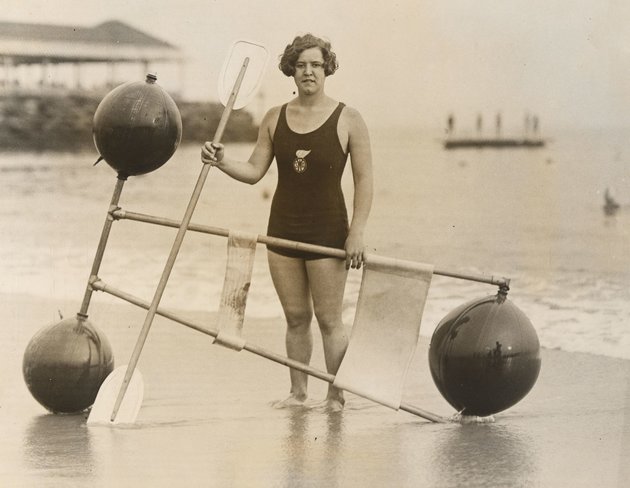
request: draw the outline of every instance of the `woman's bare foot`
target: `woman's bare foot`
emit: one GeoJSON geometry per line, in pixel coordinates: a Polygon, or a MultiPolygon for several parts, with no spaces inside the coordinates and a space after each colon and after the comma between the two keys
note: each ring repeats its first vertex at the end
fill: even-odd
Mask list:
{"type": "Polygon", "coordinates": [[[340,412],[344,410],[345,401],[342,396],[341,398],[328,398],[320,402],[306,403],[304,406],[310,409],[319,410],[330,412],[340,412]]]}
{"type": "Polygon", "coordinates": [[[297,397],[293,395],[291,395],[284,400],[276,401],[271,403],[272,407],[276,409],[280,409],[297,407],[301,407],[305,406],[306,398],[297,397]]]}

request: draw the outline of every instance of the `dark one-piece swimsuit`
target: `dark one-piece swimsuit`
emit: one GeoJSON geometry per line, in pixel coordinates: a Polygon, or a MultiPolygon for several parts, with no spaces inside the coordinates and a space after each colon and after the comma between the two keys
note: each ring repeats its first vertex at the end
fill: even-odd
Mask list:
{"type": "MultiPolygon", "coordinates": [[[[278,182],[272,202],[267,232],[271,236],[301,242],[336,248],[343,249],[348,233],[348,216],[341,184],[341,180],[348,156],[341,146],[337,130],[339,117],[345,105],[340,102],[334,111],[322,126],[308,133],[296,133],[289,128],[286,118],[286,104],[282,106],[273,139],[273,148],[278,169],[278,182]]],[[[325,255],[268,245],[269,249],[281,255],[306,259],[316,259],[328,257],[325,255]]]]}

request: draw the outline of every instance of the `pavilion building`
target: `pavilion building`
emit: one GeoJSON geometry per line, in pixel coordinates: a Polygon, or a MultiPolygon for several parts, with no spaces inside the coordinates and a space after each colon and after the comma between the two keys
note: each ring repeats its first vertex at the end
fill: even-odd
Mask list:
{"type": "Polygon", "coordinates": [[[141,80],[149,72],[157,72],[160,84],[167,80],[168,90],[175,95],[182,94],[184,77],[184,57],[180,49],[173,45],[118,21],[109,21],[92,27],[0,22],[0,92],[25,91],[51,91],[60,90],[105,91],[122,82],[141,80]]]}

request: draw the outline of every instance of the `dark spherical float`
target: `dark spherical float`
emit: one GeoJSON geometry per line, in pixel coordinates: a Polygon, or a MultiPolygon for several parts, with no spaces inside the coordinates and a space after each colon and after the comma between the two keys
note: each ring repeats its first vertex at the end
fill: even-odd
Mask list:
{"type": "Polygon", "coordinates": [[[26,384],[33,397],[44,407],[54,413],[78,413],[88,408],[93,404],[100,386],[113,369],[114,361],[111,347],[104,334],[88,321],[79,317],[72,317],[42,329],[28,343],[23,359],[23,373],[26,384]]]}
{"type": "Polygon", "coordinates": [[[438,325],[432,336],[429,352],[429,362],[431,374],[438,389],[447,401],[462,415],[489,416],[511,407],[525,397],[537,380],[541,365],[539,340],[533,326],[524,313],[505,297],[498,295],[471,301],[450,312],[438,325]]]}
{"type": "Polygon", "coordinates": [[[95,112],[93,124],[93,136],[96,147],[103,159],[123,177],[145,174],[159,168],[171,158],[178,146],[182,135],[182,122],[179,110],[172,98],[156,82],[156,76],[147,75],[146,81],[125,83],[115,88],[104,97],[95,112]]]}

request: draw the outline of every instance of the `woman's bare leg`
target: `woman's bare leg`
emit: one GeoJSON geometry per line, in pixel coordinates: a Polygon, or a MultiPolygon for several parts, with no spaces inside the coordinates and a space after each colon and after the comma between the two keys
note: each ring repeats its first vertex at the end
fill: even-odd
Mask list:
{"type": "MultiPolygon", "coordinates": [[[[268,259],[271,276],[283,309],[287,323],[286,340],[286,348],[288,357],[308,365],[311,358],[313,345],[310,325],[313,317],[313,311],[307,274],[304,260],[280,255],[268,250],[268,259]]],[[[307,385],[308,375],[302,372],[290,369],[291,390],[289,398],[273,405],[279,408],[302,405],[307,397],[307,385]]]]}
{"type": "MultiPolygon", "coordinates": [[[[344,290],[347,276],[344,260],[328,259],[308,260],[306,265],[315,315],[321,331],[327,371],[332,374],[336,374],[348,346],[348,336],[342,320],[342,310],[344,290]]],[[[328,389],[326,403],[329,408],[335,410],[341,410],[345,402],[342,390],[335,387],[331,384],[328,389]]]]}

